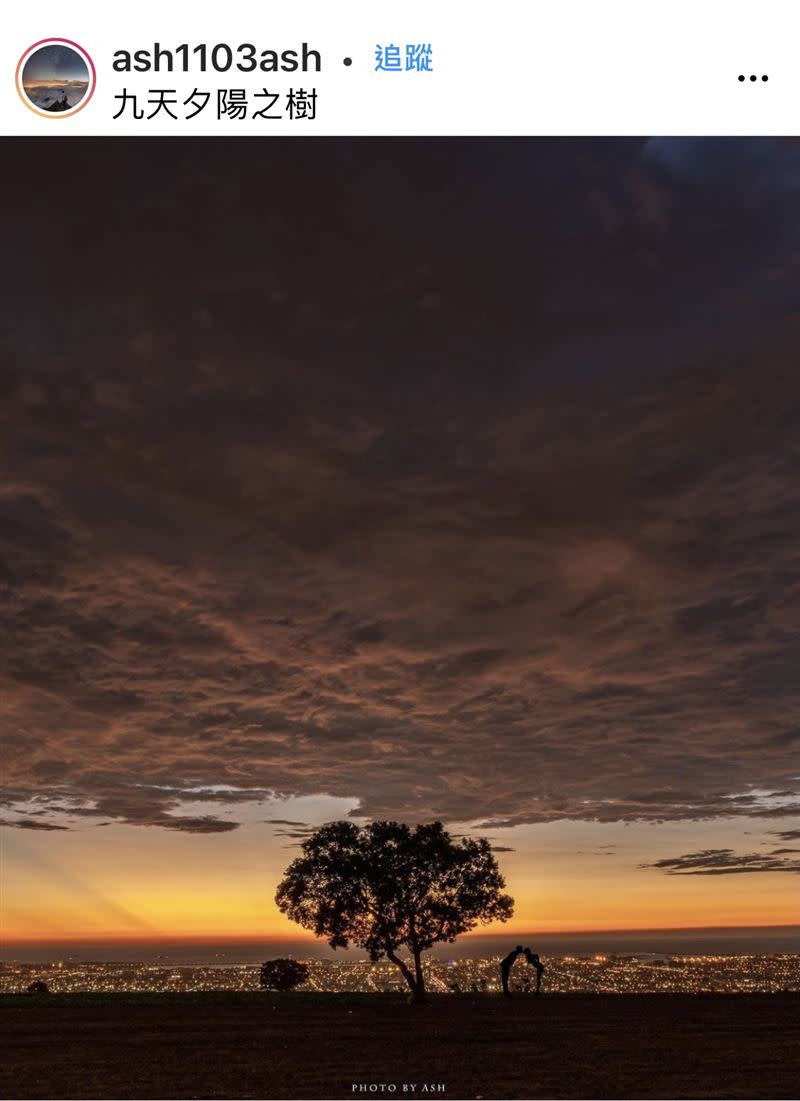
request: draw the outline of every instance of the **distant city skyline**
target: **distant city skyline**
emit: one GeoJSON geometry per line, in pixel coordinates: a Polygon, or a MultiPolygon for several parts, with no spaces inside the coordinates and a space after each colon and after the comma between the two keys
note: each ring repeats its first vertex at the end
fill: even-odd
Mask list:
{"type": "MultiPolygon", "coordinates": [[[[800,956],[787,954],[769,956],[607,956],[595,954],[587,957],[569,956],[549,957],[545,971],[547,992],[655,993],[666,992],[771,993],[800,990],[800,956]]],[[[161,992],[259,989],[259,966],[172,966],[163,960],[154,965],[135,963],[98,964],[63,961],[45,967],[20,963],[4,966],[0,972],[0,993],[23,992],[32,981],[45,981],[51,993],[104,992],[161,992]]],[[[319,992],[377,992],[402,990],[402,979],[390,962],[308,960],[309,977],[300,989],[319,992]]],[[[451,960],[432,958],[425,965],[431,993],[497,993],[500,987],[498,956],[451,960]]],[[[512,989],[526,995],[532,991],[532,971],[524,963],[512,970],[512,989]]]]}

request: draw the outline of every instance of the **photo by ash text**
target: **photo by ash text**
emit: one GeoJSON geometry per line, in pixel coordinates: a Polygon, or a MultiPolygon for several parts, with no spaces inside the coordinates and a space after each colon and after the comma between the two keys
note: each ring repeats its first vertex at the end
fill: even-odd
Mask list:
{"type": "Polygon", "coordinates": [[[351,1083],[351,1093],[356,1094],[393,1094],[397,1093],[414,1094],[443,1094],[447,1091],[444,1083],[351,1083]]]}

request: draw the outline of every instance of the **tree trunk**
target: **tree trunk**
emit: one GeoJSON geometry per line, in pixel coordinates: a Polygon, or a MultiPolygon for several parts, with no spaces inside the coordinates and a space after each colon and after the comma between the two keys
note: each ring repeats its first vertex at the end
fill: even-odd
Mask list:
{"type": "Polygon", "coordinates": [[[414,1001],[422,1004],[425,1000],[425,987],[424,978],[421,961],[421,954],[419,949],[414,948],[415,977],[415,982],[414,1001]]]}
{"type": "Polygon", "coordinates": [[[387,958],[397,966],[403,975],[408,985],[412,995],[413,1002],[418,1004],[424,1002],[424,980],[422,974],[418,952],[415,956],[415,972],[412,972],[402,959],[395,954],[393,950],[387,948],[387,958]]]}

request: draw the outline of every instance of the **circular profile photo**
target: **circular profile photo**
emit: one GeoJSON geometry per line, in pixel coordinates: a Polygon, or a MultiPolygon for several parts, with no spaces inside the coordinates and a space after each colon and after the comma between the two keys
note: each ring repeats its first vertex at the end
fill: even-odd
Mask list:
{"type": "Polygon", "coordinates": [[[61,118],[77,114],[88,102],[94,90],[95,70],[91,58],[80,46],[69,40],[52,38],[37,42],[25,52],[18,63],[16,77],[18,93],[27,107],[44,117],[61,118]]]}

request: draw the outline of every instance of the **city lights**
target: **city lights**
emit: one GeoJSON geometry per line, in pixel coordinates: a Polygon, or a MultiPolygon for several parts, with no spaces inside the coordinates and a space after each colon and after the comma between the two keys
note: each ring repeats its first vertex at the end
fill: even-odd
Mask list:
{"type": "MultiPolygon", "coordinates": [[[[542,992],[564,993],[769,993],[800,990],[800,956],[792,954],[771,955],[715,955],[554,957],[547,960],[542,992]]],[[[154,993],[220,991],[251,991],[259,989],[259,964],[209,966],[170,966],[166,964],[62,961],[43,964],[9,962],[0,965],[0,993],[22,993],[35,980],[44,980],[52,993],[154,993]]],[[[324,993],[407,993],[395,965],[388,962],[306,960],[310,978],[296,989],[324,993]]],[[[499,957],[455,960],[430,960],[425,963],[426,984],[432,993],[463,994],[500,993],[499,957]]],[[[512,974],[511,991],[520,994],[532,993],[536,975],[518,966],[512,974]]]]}

